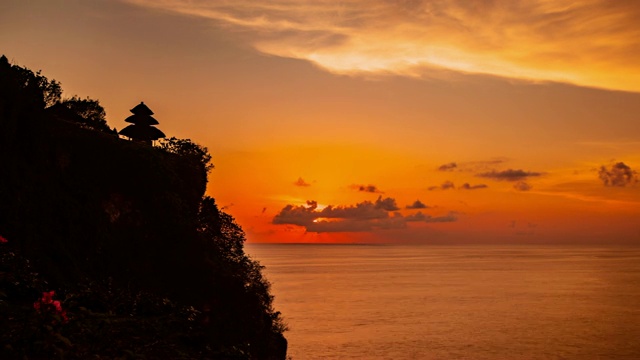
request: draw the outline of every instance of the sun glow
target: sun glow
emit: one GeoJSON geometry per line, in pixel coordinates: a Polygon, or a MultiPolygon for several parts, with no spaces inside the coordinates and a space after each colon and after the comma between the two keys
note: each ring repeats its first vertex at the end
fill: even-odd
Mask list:
{"type": "Polygon", "coordinates": [[[75,93],[97,98],[106,110],[109,127],[122,127],[132,104],[143,100],[156,110],[166,135],[191,139],[208,148],[216,168],[208,174],[207,193],[246,230],[249,242],[360,242],[496,241],[571,241],[610,239],[637,243],[639,231],[637,217],[640,211],[639,173],[640,53],[640,2],[597,0],[525,0],[508,2],[351,0],[347,1],[313,0],[218,1],[206,0],[122,0],[88,6],[81,2],[60,6],[48,1],[22,1],[6,8],[0,27],[30,31],[0,31],[0,42],[9,58],[55,77],[65,85],[65,97],[75,93]],[[59,52],[71,43],[76,52],[59,52]],[[124,59],[113,54],[132,54],[124,59]]]}
{"type": "Polygon", "coordinates": [[[334,222],[341,221],[340,219],[332,218],[320,217],[315,219],[314,218],[313,223],[331,222],[334,222]]]}

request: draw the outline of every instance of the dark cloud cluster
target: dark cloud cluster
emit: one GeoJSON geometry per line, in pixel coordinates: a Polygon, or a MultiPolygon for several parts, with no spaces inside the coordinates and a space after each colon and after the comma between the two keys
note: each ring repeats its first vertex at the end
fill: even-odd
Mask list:
{"type": "Polygon", "coordinates": [[[388,217],[388,212],[398,210],[395,199],[379,197],[375,202],[366,201],[349,206],[328,206],[321,210],[317,211],[318,205],[316,201],[307,201],[306,206],[300,206],[288,205],[279,212],[273,219],[273,224],[290,224],[304,226],[312,222],[317,218],[336,219],[356,219],[360,220],[383,219],[388,217]]]}
{"type": "Polygon", "coordinates": [[[370,185],[361,185],[355,184],[350,186],[353,189],[361,192],[376,193],[383,193],[382,191],[377,188],[377,186],[369,184],[370,185]]]}
{"type": "Polygon", "coordinates": [[[520,181],[532,177],[537,177],[542,175],[542,173],[538,172],[525,171],[520,169],[515,170],[513,169],[506,169],[508,170],[499,171],[491,170],[493,171],[476,174],[478,175],[476,176],[488,178],[496,180],[515,181],[520,181]]]}
{"type": "Polygon", "coordinates": [[[452,171],[456,169],[457,168],[457,164],[455,162],[451,162],[451,163],[444,164],[438,167],[438,171],[452,171]]]}
{"type": "Polygon", "coordinates": [[[317,205],[317,201],[307,201],[307,206],[300,206],[288,205],[284,208],[276,215],[272,221],[273,224],[288,224],[293,225],[304,226],[312,222],[315,218],[319,216],[316,211],[317,205]]]}
{"type": "Polygon", "coordinates": [[[627,185],[634,184],[638,182],[638,177],[637,172],[623,162],[617,162],[609,167],[603,166],[599,169],[598,174],[599,177],[603,182],[605,186],[612,186],[623,187],[627,185]]]}
{"type": "Polygon", "coordinates": [[[423,203],[419,200],[417,200],[411,204],[406,206],[406,209],[425,209],[429,207],[423,203]]]}
{"type": "Polygon", "coordinates": [[[303,178],[299,177],[298,180],[293,183],[296,186],[302,187],[306,187],[310,186],[310,184],[306,182],[303,178]]]}
{"type": "MultiPolygon", "coordinates": [[[[444,190],[455,189],[455,184],[451,181],[448,181],[448,180],[439,186],[432,186],[428,188],[429,191],[440,190],[444,190]]],[[[472,190],[483,189],[489,187],[485,184],[480,184],[472,185],[468,183],[464,183],[464,184],[458,187],[458,189],[463,190],[472,190]]]]}
{"type": "MultiPolygon", "coordinates": [[[[307,201],[306,205],[299,206],[287,205],[274,217],[272,223],[282,225],[295,225],[304,227],[309,232],[352,232],[371,231],[377,229],[396,229],[406,227],[408,222],[423,222],[427,223],[450,222],[457,220],[457,213],[452,212],[443,216],[432,216],[419,212],[415,214],[404,216],[398,212],[398,207],[395,199],[381,196],[374,202],[364,201],[350,206],[327,206],[319,211],[317,201],[307,201]]],[[[417,203],[425,205],[418,201],[413,205],[417,203]]]]}
{"type": "Polygon", "coordinates": [[[381,209],[388,211],[394,211],[399,210],[399,208],[396,204],[396,203],[395,199],[391,198],[388,197],[384,199],[383,200],[381,196],[379,196],[375,203],[375,207],[381,209]]]}

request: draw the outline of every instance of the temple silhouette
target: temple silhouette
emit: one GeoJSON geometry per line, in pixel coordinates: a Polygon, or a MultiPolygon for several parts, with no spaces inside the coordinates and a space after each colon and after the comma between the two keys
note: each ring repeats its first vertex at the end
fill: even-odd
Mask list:
{"type": "Polygon", "coordinates": [[[132,125],[130,125],[121,130],[119,134],[129,138],[130,140],[150,145],[152,145],[155,140],[166,137],[164,133],[153,125],[159,125],[159,123],[152,115],[155,113],[142,102],[129,111],[134,114],[125,119],[125,122],[132,123],[132,125]]]}

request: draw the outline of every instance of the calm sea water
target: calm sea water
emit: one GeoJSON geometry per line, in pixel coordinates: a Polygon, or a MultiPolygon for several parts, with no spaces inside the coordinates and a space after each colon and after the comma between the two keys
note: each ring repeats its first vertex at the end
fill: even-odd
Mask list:
{"type": "Polygon", "coordinates": [[[265,272],[272,285],[276,308],[283,313],[290,329],[286,334],[289,341],[289,353],[294,360],[317,359],[640,359],[640,247],[604,247],[426,246],[303,245],[267,245],[247,244],[247,252],[266,266],[265,272]]]}

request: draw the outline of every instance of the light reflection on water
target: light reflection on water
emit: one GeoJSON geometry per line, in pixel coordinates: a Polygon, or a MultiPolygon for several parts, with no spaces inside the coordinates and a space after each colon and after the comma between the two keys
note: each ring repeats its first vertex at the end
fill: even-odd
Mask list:
{"type": "Polygon", "coordinates": [[[291,330],[285,334],[289,341],[289,353],[295,360],[314,359],[640,359],[640,247],[605,248],[601,247],[463,246],[400,246],[247,244],[247,253],[266,266],[265,273],[272,284],[276,309],[282,312],[291,330]]]}

